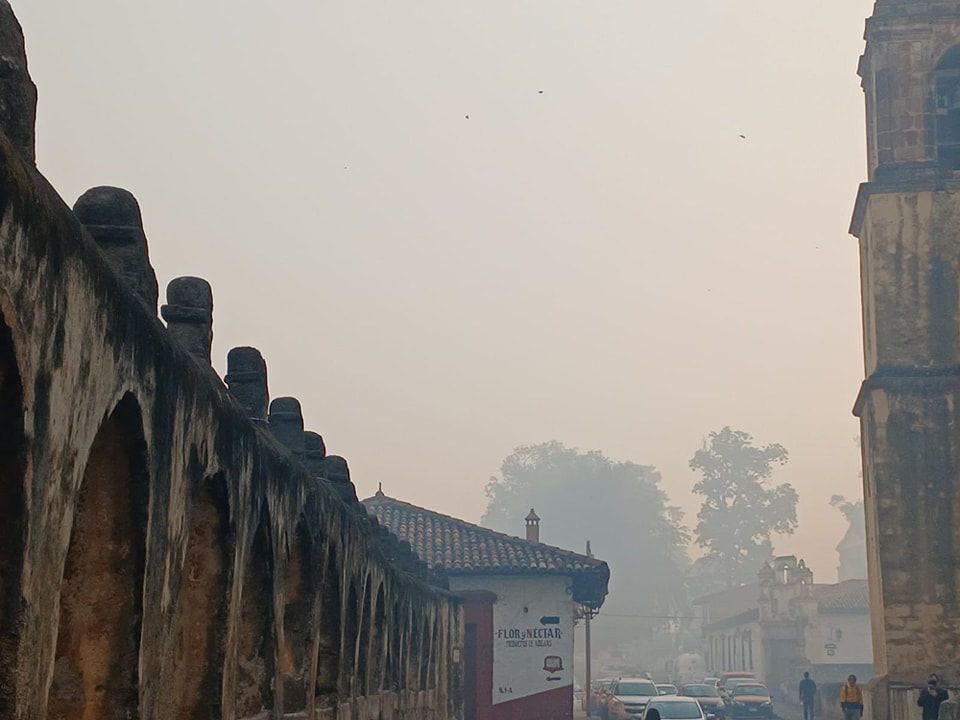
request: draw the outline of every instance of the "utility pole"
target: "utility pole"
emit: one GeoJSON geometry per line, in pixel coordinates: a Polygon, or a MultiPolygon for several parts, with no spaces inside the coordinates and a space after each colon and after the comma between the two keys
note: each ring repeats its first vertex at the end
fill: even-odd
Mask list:
{"type": "MultiPolygon", "coordinates": [[[[593,703],[592,690],[591,644],[591,618],[592,612],[589,608],[585,608],[585,685],[586,713],[588,718],[592,716],[592,707],[593,703]]],[[[591,545],[589,539],[586,544],[586,555],[592,558],[591,545]]]]}

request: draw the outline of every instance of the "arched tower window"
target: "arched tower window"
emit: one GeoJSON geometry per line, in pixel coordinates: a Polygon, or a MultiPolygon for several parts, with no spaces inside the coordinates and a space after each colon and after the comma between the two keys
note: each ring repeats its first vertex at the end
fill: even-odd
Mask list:
{"type": "Polygon", "coordinates": [[[936,121],[938,162],[942,169],[951,172],[960,171],[960,44],[948,50],[941,58],[936,67],[934,76],[936,103],[936,121]]]}

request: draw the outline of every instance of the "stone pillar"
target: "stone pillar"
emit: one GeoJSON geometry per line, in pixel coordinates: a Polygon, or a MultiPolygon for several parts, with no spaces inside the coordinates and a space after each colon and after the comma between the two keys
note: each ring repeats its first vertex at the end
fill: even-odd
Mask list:
{"type": "Polygon", "coordinates": [[[90,189],[79,198],[73,208],[76,216],[89,232],[105,255],[113,269],[130,289],[145,302],[152,313],[156,313],[159,291],[156,276],[149,260],[148,246],[138,202],[130,192],[119,188],[103,186],[90,189]]]}
{"type": "Polygon", "coordinates": [[[161,307],[161,315],[167,323],[169,332],[188,352],[205,365],[210,365],[213,334],[213,299],[212,290],[208,282],[200,278],[192,277],[181,277],[170,282],[167,287],[167,303],[161,307]]]}
{"type": "Polygon", "coordinates": [[[37,90],[28,72],[23,32],[8,1],[0,0],[0,95],[0,130],[28,163],[35,164],[35,130],[37,99],[37,90]]]}
{"type": "Polygon", "coordinates": [[[350,472],[347,462],[343,457],[337,456],[327,456],[324,463],[326,480],[331,484],[341,497],[349,504],[355,504],[359,502],[354,485],[350,479],[350,472]]]}
{"type": "Polygon", "coordinates": [[[960,169],[956,163],[957,139],[951,135],[960,97],[960,0],[878,0],[866,31],[867,46],[859,67],[866,99],[870,181],[861,186],[850,231],[859,239],[865,376],[854,410],[861,423],[868,566],[876,680],[872,683],[870,705],[873,720],[905,720],[918,716],[912,697],[933,671],[954,686],[960,662],[960,525],[956,520],[960,499],[960,169]]]}
{"type": "Polygon", "coordinates": [[[304,437],[302,409],[298,399],[291,397],[282,397],[274,400],[270,403],[269,418],[270,430],[276,439],[283,445],[298,459],[302,459],[304,454],[304,437]]]}
{"type": "Polygon", "coordinates": [[[955,698],[951,698],[940,705],[938,720],[960,720],[960,702],[955,698]]]}
{"type": "Polygon", "coordinates": [[[237,347],[229,351],[227,361],[227,372],[225,380],[230,392],[247,413],[247,417],[255,421],[266,422],[269,399],[267,366],[259,350],[251,347],[237,347]]]}
{"type": "Polygon", "coordinates": [[[304,455],[304,463],[311,477],[318,480],[324,478],[324,466],[326,455],[325,445],[322,437],[318,434],[312,431],[308,431],[303,433],[304,455]]]}

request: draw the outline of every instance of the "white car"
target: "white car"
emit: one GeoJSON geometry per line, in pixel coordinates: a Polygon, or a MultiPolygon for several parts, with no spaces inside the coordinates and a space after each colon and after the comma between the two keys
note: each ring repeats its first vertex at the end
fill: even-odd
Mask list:
{"type": "Polygon", "coordinates": [[[644,678],[623,678],[613,683],[608,693],[609,698],[606,708],[606,720],[629,720],[640,718],[649,702],[659,697],[659,692],[656,686],[651,680],[644,678]]]}
{"type": "Polygon", "coordinates": [[[703,710],[699,703],[694,698],[675,696],[663,696],[652,700],[647,704],[641,720],[706,720],[703,710]]]}

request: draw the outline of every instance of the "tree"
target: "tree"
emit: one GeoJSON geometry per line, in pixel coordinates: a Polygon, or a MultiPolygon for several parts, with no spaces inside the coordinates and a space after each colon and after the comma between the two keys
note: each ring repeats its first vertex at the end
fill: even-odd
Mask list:
{"type": "Polygon", "coordinates": [[[523,533],[525,515],[534,507],[542,520],[542,540],[549,544],[580,552],[584,552],[586,540],[591,540],[594,553],[611,566],[611,594],[604,610],[619,609],[633,612],[668,613],[681,607],[685,601],[683,582],[687,562],[685,548],[688,538],[681,524],[682,515],[678,509],[667,504],[666,496],[660,488],[660,475],[654,467],[628,462],[614,462],[597,451],[583,453],[555,441],[537,445],[519,447],[503,461],[499,477],[491,478],[485,490],[489,500],[482,524],[512,535],[523,533]]]}
{"type": "Polygon", "coordinates": [[[693,492],[704,497],[695,532],[698,544],[707,550],[706,555],[695,564],[694,571],[704,577],[704,584],[727,588],[755,581],[757,572],[773,555],[772,534],[791,534],[796,527],[797,491],[788,483],[773,485],[770,481],[774,468],[788,463],[788,452],[779,443],[756,448],[752,437],[746,433],[725,427],[718,432],[711,433],[690,461],[690,467],[701,474],[701,479],[694,485],[693,492]]]}

